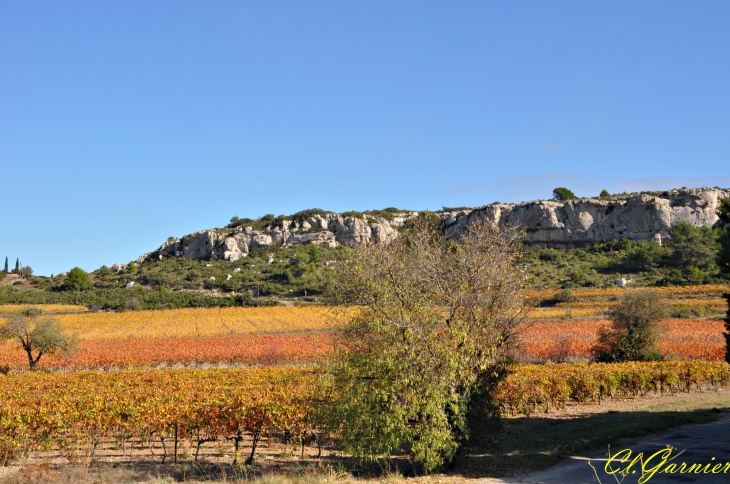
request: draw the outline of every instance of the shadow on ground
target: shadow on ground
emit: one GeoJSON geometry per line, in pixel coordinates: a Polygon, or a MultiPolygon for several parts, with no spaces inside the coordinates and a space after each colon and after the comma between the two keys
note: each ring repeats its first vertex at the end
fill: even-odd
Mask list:
{"type": "Polygon", "coordinates": [[[573,455],[602,449],[605,453],[609,446],[616,449],[624,440],[662,431],[679,425],[711,422],[717,420],[730,410],[730,402],[722,408],[681,411],[645,411],[605,413],[572,418],[554,419],[540,416],[524,418],[517,422],[509,423],[494,448],[466,457],[454,471],[474,477],[506,477],[525,474],[549,467],[573,455]]]}

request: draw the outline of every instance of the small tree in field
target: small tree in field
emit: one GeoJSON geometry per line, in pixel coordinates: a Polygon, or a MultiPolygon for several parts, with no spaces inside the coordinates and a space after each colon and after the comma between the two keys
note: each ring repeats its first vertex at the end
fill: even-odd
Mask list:
{"type": "Polygon", "coordinates": [[[325,370],[325,387],[332,397],[322,417],[345,451],[359,458],[387,457],[405,446],[414,460],[430,471],[453,459],[461,448],[488,440],[494,429],[488,425],[499,414],[493,396],[494,386],[505,374],[506,353],[526,313],[522,291],[527,278],[514,264],[518,233],[500,229],[485,221],[473,221],[458,242],[447,238],[437,222],[427,216],[416,221],[413,228],[388,245],[376,244],[354,248],[348,260],[338,265],[335,281],[336,303],[357,304],[357,308],[344,310],[345,326],[336,339],[335,350],[325,370]]]}
{"type": "Polygon", "coordinates": [[[595,360],[601,362],[648,361],[663,359],[656,345],[657,329],[657,323],[668,315],[666,301],[656,291],[644,290],[630,292],[621,297],[617,303],[612,307],[612,326],[601,331],[599,335],[599,342],[593,350],[595,360]]]}
{"type": "Polygon", "coordinates": [[[0,340],[13,340],[27,353],[30,370],[35,369],[38,362],[43,355],[51,355],[61,351],[69,353],[75,348],[75,337],[66,335],[60,323],[55,319],[41,317],[42,313],[39,309],[31,308],[21,313],[13,315],[5,322],[0,325],[0,340]]]}

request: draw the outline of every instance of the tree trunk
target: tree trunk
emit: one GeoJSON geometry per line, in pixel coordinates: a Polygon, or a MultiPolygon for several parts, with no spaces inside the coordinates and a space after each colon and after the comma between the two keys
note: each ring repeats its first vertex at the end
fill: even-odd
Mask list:
{"type": "Polygon", "coordinates": [[[32,356],[31,350],[26,350],[28,356],[29,366],[32,372],[35,368],[38,362],[39,358],[35,359],[32,356]]]}

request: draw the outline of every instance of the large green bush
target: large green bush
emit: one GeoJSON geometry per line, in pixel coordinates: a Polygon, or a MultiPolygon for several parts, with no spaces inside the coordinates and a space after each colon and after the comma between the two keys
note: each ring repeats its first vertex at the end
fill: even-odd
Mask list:
{"type": "Polygon", "coordinates": [[[71,291],[78,291],[88,289],[90,286],[90,279],[89,274],[85,271],[78,267],[73,267],[68,273],[65,280],[64,285],[65,289],[71,291]]]}

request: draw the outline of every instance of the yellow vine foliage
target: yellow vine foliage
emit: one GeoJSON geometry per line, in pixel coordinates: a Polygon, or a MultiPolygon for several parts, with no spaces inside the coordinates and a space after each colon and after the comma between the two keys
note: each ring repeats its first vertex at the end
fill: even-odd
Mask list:
{"type": "MultiPolygon", "coordinates": [[[[718,298],[698,299],[692,298],[690,299],[675,299],[666,301],[673,307],[682,307],[691,308],[700,307],[723,308],[727,308],[727,303],[724,299],[718,298]]],[[[601,301],[578,301],[571,303],[557,303],[555,307],[565,309],[569,308],[574,309],[599,309],[604,311],[609,309],[610,303],[601,301]]]]}
{"type": "Polygon", "coordinates": [[[504,412],[511,415],[522,414],[527,415],[540,411],[547,412],[552,408],[562,408],[569,401],[581,404],[598,403],[607,398],[633,398],[645,396],[648,392],[665,393],[687,392],[717,387],[726,388],[730,380],[730,368],[726,362],[690,361],[670,361],[666,362],[636,362],[604,364],[567,363],[539,365],[525,364],[516,366],[506,379],[499,383],[496,396],[504,412]]]}
{"type": "Polygon", "coordinates": [[[69,312],[74,312],[85,311],[88,309],[84,306],[78,305],[52,304],[40,304],[36,305],[26,304],[4,304],[0,306],[0,314],[16,314],[31,308],[35,308],[39,309],[44,313],[69,312]]]}
{"type": "Polygon", "coordinates": [[[330,309],[323,306],[289,307],[275,307],[190,308],[169,310],[146,311],[131,311],[115,313],[91,312],[80,314],[60,314],[55,316],[66,330],[77,334],[80,340],[142,338],[161,338],[178,337],[229,336],[233,335],[321,331],[331,330],[334,324],[330,309]]]}
{"type": "Polygon", "coordinates": [[[605,309],[601,308],[580,308],[576,309],[569,307],[562,308],[535,308],[529,313],[529,317],[533,319],[550,319],[554,318],[569,319],[581,317],[601,316],[605,314],[605,309]]]}
{"type": "MultiPolygon", "coordinates": [[[[730,285],[697,285],[693,286],[682,286],[655,288],[658,292],[664,296],[717,295],[730,292],[730,285]]],[[[647,288],[625,288],[614,287],[610,288],[579,288],[571,290],[577,298],[608,297],[618,296],[628,291],[645,289],[647,288]]],[[[561,290],[555,289],[547,290],[532,290],[527,292],[527,298],[536,300],[554,298],[561,290]]]]}

